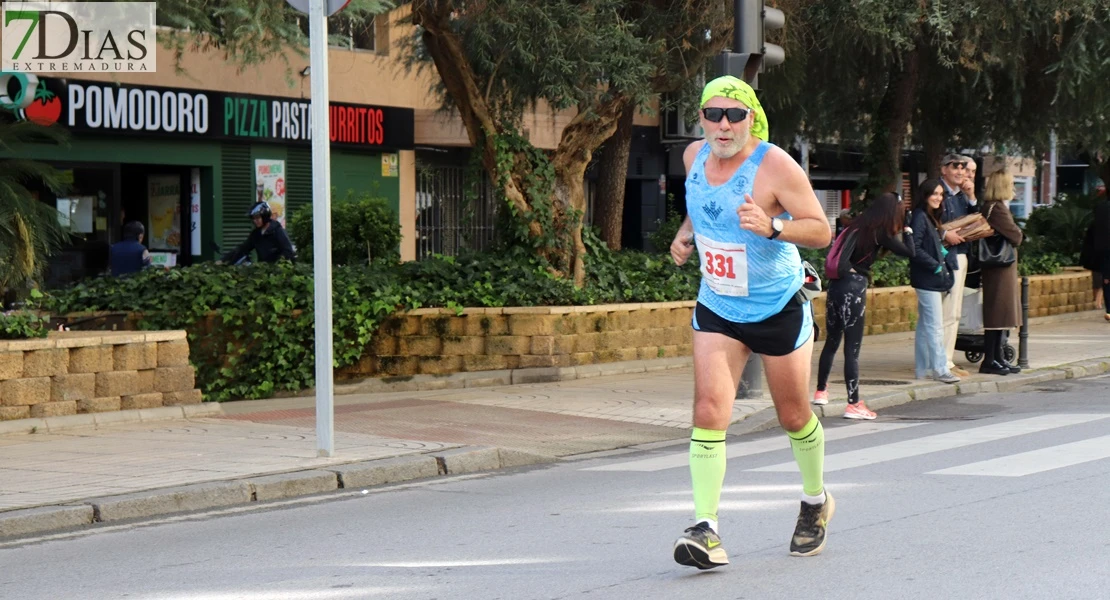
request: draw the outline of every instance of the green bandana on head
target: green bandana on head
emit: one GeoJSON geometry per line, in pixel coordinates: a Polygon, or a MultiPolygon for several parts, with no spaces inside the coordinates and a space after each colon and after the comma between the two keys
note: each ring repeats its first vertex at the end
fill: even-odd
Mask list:
{"type": "Polygon", "coordinates": [[[706,104],[711,98],[719,96],[739,101],[754,112],[754,122],[751,128],[751,135],[767,142],[769,133],[769,126],[765,113],[760,104],[752,87],[742,80],[733,76],[722,76],[711,81],[705,86],[701,98],[701,107],[704,108],[706,104]]]}

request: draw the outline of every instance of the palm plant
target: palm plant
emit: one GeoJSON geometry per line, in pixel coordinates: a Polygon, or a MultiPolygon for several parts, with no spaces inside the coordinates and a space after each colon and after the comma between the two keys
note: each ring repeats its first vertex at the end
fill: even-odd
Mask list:
{"type": "Polygon", "coordinates": [[[65,193],[67,186],[59,172],[49,165],[20,157],[19,148],[31,143],[66,143],[66,133],[60,127],[44,127],[28,121],[14,122],[0,117],[0,298],[9,298],[13,295],[20,296],[40,281],[50,256],[59,250],[67,240],[68,233],[60,223],[54,208],[38,200],[29,187],[37,183],[56,193],[65,193]],[[2,158],[9,155],[16,158],[2,158]]]}

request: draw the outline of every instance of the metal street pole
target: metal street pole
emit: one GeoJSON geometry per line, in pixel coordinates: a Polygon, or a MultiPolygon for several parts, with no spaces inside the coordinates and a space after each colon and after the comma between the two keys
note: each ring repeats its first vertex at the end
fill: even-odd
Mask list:
{"type": "Polygon", "coordinates": [[[309,7],[312,161],[313,171],[313,239],[314,269],[316,422],[318,456],[329,457],[334,455],[333,342],[330,200],[330,158],[327,17],[325,0],[310,0],[309,7]]]}
{"type": "Polygon", "coordinates": [[[1023,369],[1029,369],[1028,345],[1029,327],[1028,313],[1029,309],[1029,277],[1022,277],[1021,282],[1021,298],[1022,322],[1019,332],[1019,353],[1018,366],[1023,369]]]}

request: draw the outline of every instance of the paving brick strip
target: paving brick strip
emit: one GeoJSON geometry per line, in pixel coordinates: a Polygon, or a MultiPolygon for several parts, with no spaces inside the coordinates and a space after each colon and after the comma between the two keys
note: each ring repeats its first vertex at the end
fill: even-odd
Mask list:
{"type": "MultiPolygon", "coordinates": [[[[45,506],[0,512],[0,539],[10,539],[51,532],[91,527],[101,523],[133,522],[163,516],[254,504],[262,506],[264,502],[443,477],[555,462],[557,457],[504,448],[469,446],[427,453],[323,467],[284,473],[194,484],[76,501],[54,506],[45,506]]],[[[917,401],[981,393],[1011,392],[1030,384],[1095,376],[1110,372],[1110,356],[1027,372],[992,381],[979,381],[950,385],[925,384],[893,393],[867,395],[864,399],[871,408],[882,409],[917,401]]],[[[767,408],[744,416],[729,429],[731,434],[752,433],[777,426],[773,408],[767,408]]],[[[813,408],[821,417],[843,416],[847,402],[834,401],[827,405],[813,408]]]]}

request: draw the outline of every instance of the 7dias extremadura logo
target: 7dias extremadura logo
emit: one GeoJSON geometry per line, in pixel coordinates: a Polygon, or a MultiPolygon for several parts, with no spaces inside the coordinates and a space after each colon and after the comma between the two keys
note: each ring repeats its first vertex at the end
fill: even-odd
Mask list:
{"type": "Polygon", "coordinates": [[[2,52],[0,56],[0,71],[38,73],[135,72],[155,72],[157,63],[156,58],[157,43],[155,31],[156,2],[25,2],[16,0],[0,3],[0,20],[2,24],[2,52]]]}

